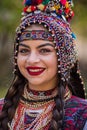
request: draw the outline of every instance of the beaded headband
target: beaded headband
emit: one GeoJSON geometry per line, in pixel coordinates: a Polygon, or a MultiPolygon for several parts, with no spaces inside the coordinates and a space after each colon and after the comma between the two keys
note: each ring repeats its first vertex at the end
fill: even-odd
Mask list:
{"type": "Polygon", "coordinates": [[[33,31],[26,30],[25,32],[24,30],[20,37],[20,41],[27,40],[44,40],[53,41],[53,37],[51,35],[48,31],[40,30],[31,30],[33,31]]]}

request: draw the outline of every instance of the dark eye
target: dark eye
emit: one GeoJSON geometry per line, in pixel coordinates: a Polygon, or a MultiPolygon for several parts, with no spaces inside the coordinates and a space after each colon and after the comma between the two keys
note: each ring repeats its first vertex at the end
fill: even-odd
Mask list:
{"type": "Polygon", "coordinates": [[[30,52],[29,51],[28,49],[27,49],[19,49],[19,53],[25,54],[30,52]]]}
{"type": "Polygon", "coordinates": [[[40,53],[44,53],[43,54],[51,52],[51,50],[49,49],[43,48],[45,49],[41,49],[40,52],[40,53]]]}

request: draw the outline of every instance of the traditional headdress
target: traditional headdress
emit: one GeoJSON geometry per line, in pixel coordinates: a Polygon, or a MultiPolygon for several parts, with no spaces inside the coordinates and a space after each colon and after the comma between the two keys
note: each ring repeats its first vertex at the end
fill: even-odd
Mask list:
{"type": "MultiPolygon", "coordinates": [[[[17,35],[16,40],[16,46],[14,47],[18,48],[18,45],[20,41],[31,39],[42,39],[46,40],[46,39],[50,40],[54,42],[58,57],[58,72],[61,76],[61,80],[66,81],[68,81],[70,77],[70,71],[72,67],[73,67],[77,60],[74,41],[75,37],[74,33],[72,32],[70,27],[69,22],[74,15],[74,13],[71,8],[73,5],[73,4],[72,0],[24,0],[24,4],[25,6],[22,14],[24,15],[24,16],[21,21],[20,25],[17,29],[16,31],[17,35]],[[31,26],[31,24],[35,24],[36,23],[40,24],[47,28],[48,31],[39,30],[35,30],[29,31],[31,30],[26,30],[27,27],[31,26]]],[[[15,56],[15,60],[16,60],[17,52],[16,50],[15,56]]]]}

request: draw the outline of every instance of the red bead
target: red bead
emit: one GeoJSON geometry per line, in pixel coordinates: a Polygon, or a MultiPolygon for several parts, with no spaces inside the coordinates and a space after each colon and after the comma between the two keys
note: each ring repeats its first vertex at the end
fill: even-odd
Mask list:
{"type": "Polygon", "coordinates": [[[72,10],[71,14],[73,18],[74,15],[74,12],[72,10]]]}
{"type": "Polygon", "coordinates": [[[35,11],[36,10],[36,6],[31,6],[31,11],[35,11]]]}
{"type": "Polygon", "coordinates": [[[68,7],[66,10],[65,8],[65,12],[67,15],[70,11],[70,9],[68,7]]]}
{"type": "Polygon", "coordinates": [[[25,7],[23,11],[26,12],[28,11],[26,11],[28,7],[25,7]]]}

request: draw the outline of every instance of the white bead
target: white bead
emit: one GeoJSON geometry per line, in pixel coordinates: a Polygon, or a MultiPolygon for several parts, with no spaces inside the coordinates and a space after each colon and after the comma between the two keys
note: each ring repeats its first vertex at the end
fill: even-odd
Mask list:
{"type": "Polygon", "coordinates": [[[57,72],[60,73],[60,71],[57,72]]]}
{"type": "Polygon", "coordinates": [[[55,46],[55,49],[57,49],[57,46],[55,46]]]}

